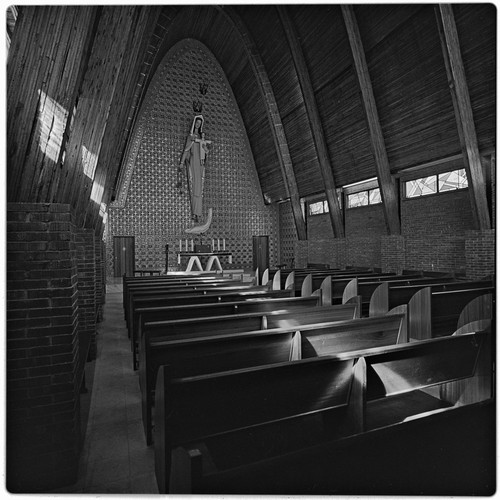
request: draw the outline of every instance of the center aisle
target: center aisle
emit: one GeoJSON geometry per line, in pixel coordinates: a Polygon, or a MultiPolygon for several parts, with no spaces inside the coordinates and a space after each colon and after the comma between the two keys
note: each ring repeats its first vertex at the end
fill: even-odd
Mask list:
{"type": "Polygon", "coordinates": [[[103,322],[98,325],[98,334],[97,343],[98,349],[86,435],[81,457],[80,472],[77,490],[82,493],[129,493],[158,494],[154,471],[154,447],[147,447],[143,430],[141,412],[141,398],[138,373],[133,371],[130,345],[123,316],[122,297],[122,285],[107,285],[106,302],[104,306],[103,322]]]}

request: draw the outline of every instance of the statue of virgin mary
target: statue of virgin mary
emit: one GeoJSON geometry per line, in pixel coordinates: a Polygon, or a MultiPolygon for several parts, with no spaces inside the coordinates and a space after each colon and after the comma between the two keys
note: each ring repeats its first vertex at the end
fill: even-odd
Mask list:
{"type": "Polygon", "coordinates": [[[201,114],[194,117],[189,136],[188,135],[179,166],[186,166],[188,175],[187,174],[191,206],[192,217],[195,222],[199,221],[202,214],[202,205],[206,158],[211,141],[206,141],[204,136],[203,129],[204,119],[201,114]]]}

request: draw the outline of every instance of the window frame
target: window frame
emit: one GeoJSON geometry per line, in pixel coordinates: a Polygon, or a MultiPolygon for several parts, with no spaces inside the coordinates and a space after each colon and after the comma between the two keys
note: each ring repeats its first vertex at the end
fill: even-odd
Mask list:
{"type": "Polygon", "coordinates": [[[402,198],[405,200],[412,200],[421,198],[429,196],[433,196],[452,193],[459,191],[463,191],[469,189],[469,184],[467,174],[465,168],[456,168],[451,170],[446,170],[428,175],[407,179],[402,180],[403,184],[402,189],[403,194],[402,198]],[[454,189],[450,189],[440,190],[439,184],[440,182],[440,176],[451,173],[460,171],[464,171],[467,185],[463,187],[458,187],[454,189]],[[411,196],[408,195],[408,183],[417,181],[426,178],[435,178],[436,192],[427,193],[411,196]]]}

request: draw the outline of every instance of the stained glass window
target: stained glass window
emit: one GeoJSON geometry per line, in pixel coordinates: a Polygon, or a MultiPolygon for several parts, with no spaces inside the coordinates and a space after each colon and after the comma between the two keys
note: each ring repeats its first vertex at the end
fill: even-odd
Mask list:
{"type": "Polygon", "coordinates": [[[324,201],[319,201],[321,202],[317,202],[309,204],[309,214],[312,215],[318,215],[324,213],[324,201]]]}
{"type": "Polygon", "coordinates": [[[381,197],[380,190],[381,189],[377,188],[369,191],[369,205],[381,203],[382,202],[381,197]]]}
{"type": "Polygon", "coordinates": [[[468,184],[465,168],[453,171],[418,179],[405,182],[406,192],[406,197],[411,198],[455,190],[467,188],[468,184]]]}
{"type": "Polygon", "coordinates": [[[369,204],[368,191],[360,191],[362,192],[355,193],[348,195],[348,208],[360,207],[361,206],[366,206],[369,204]]]}
{"type": "Polygon", "coordinates": [[[423,196],[431,194],[435,194],[437,191],[437,176],[428,176],[430,177],[421,178],[406,182],[406,197],[411,198],[423,196]]]}
{"type": "MultiPolygon", "coordinates": [[[[329,206],[326,199],[321,201],[313,202],[308,204],[309,208],[309,215],[318,215],[330,212],[329,211],[329,206]]],[[[341,191],[337,189],[337,194],[340,208],[342,208],[342,202],[341,191]]]]}
{"type": "Polygon", "coordinates": [[[443,192],[448,191],[466,188],[468,187],[468,183],[465,169],[461,169],[450,172],[439,174],[438,179],[438,186],[439,192],[443,192]]]}

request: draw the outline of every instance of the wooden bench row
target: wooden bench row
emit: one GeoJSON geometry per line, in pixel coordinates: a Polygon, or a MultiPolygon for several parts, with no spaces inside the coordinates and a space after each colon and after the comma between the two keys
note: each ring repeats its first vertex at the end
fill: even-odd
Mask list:
{"type": "Polygon", "coordinates": [[[245,494],[342,494],[433,493],[450,472],[449,460],[458,465],[465,476],[455,480],[473,489],[459,492],[465,494],[484,490],[494,477],[494,462],[484,463],[484,453],[491,449],[491,431],[494,426],[491,372],[491,337],[486,327],[484,331],[304,360],[195,376],[176,378],[171,367],[163,366],[159,369],[155,394],[155,468],[160,493],[245,494]],[[457,407],[457,398],[438,398],[432,388],[461,381],[473,382],[478,376],[479,367],[483,368],[480,392],[474,383],[470,406],[457,407]],[[366,468],[355,467],[361,456],[366,468]],[[409,462],[408,457],[418,457],[422,462],[409,462]],[[342,466],[347,461],[353,468],[342,466]],[[474,445],[471,451],[464,447],[474,445]]]}
{"type": "Polygon", "coordinates": [[[181,334],[173,335],[167,324],[163,337],[151,337],[146,330],[141,343],[139,368],[143,422],[147,443],[151,444],[153,390],[159,366],[169,364],[177,375],[188,376],[211,372],[332,354],[337,352],[407,341],[405,314],[395,311],[393,315],[363,320],[347,319],[353,317],[354,309],[345,310],[343,306],[332,306],[330,312],[321,307],[321,315],[311,307],[311,314],[305,311],[299,315],[296,311],[262,317],[265,328],[259,327],[255,331],[244,330],[238,332],[238,328],[244,328],[245,318],[233,323],[234,329],[228,332],[227,323],[223,329],[202,329],[201,323],[188,325],[192,328],[187,336],[181,334]],[[285,328],[273,328],[291,316],[294,324],[285,328]],[[196,337],[193,337],[193,330],[199,328],[196,337]]]}

